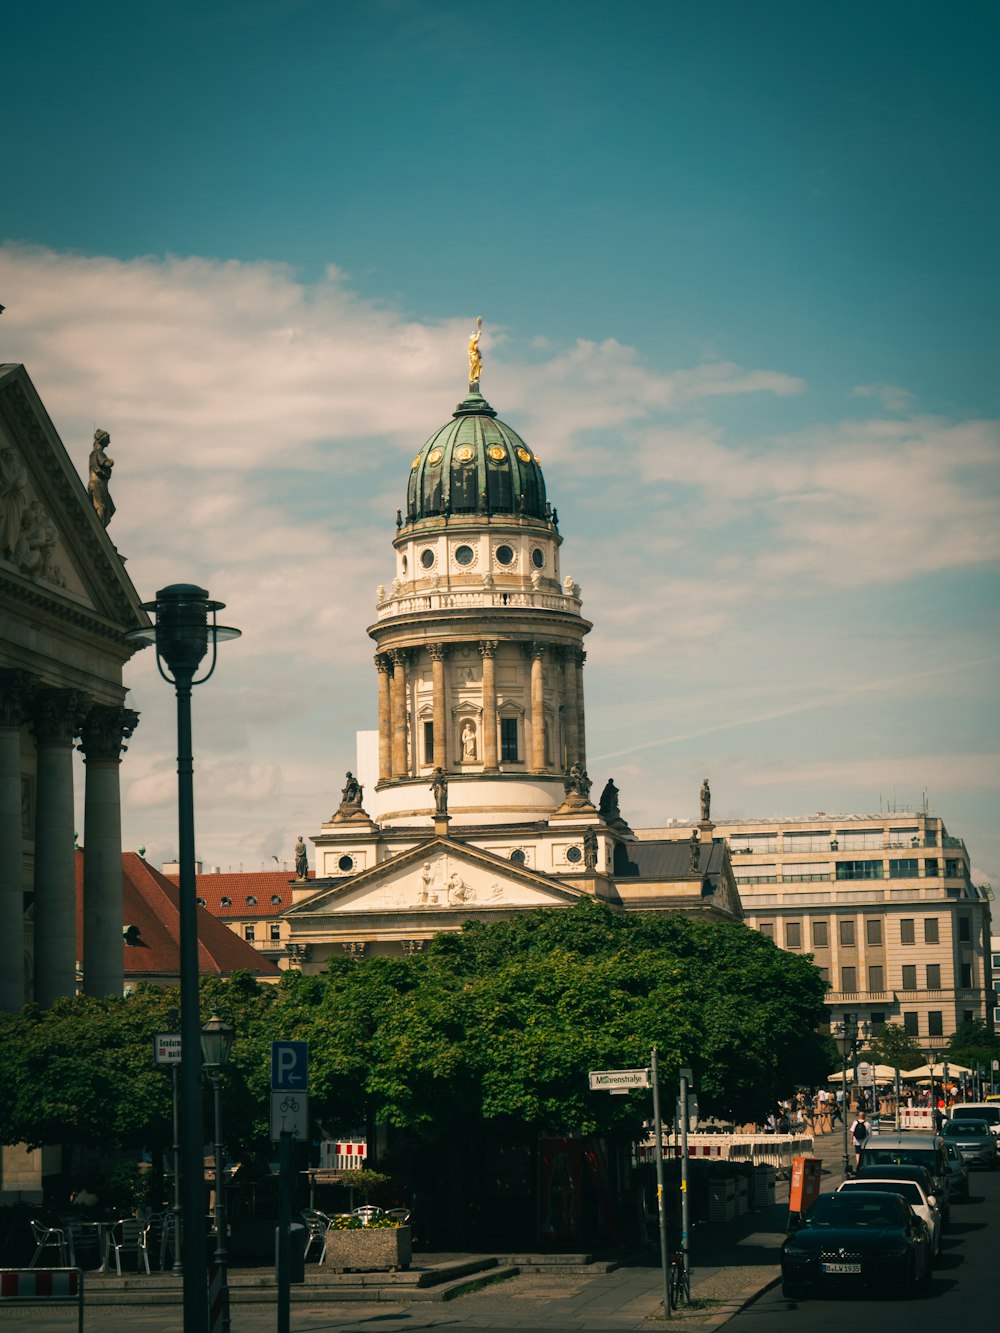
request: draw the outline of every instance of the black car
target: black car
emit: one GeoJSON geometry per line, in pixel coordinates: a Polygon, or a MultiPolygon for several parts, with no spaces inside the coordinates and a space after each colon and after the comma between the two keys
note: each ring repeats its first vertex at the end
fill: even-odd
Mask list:
{"type": "Polygon", "coordinates": [[[932,1242],[929,1229],[901,1196],[858,1190],[841,1193],[823,1193],[816,1199],[798,1230],[786,1239],[781,1252],[782,1291],[787,1298],[799,1298],[816,1287],[850,1289],[865,1286],[887,1286],[906,1294],[929,1280],[932,1260],[932,1242]]]}
{"type": "Polygon", "coordinates": [[[948,1121],[943,1128],[942,1135],[946,1143],[954,1144],[969,1169],[978,1168],[997,1170],[1000,1165],[1000,1157],[997,1146],[998,1142],[985,1121],[979,1121],[967,1118],[948,1121]]]}

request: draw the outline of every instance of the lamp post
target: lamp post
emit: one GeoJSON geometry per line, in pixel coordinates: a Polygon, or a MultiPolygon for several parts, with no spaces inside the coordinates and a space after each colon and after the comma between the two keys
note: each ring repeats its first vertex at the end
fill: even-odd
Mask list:
{"type": "Polygon", "coordinates": [[[215,1200],[214,1215],[216,1237],[215,1260],[219,1270],[222,1305],[222,1333],[229,1333],[230,1326],[226,1239],[226,1211],[224,1193],[223,1149],[221,1129],[221,1098],[222,1070],[228,1063],[236,1031],[214,1015],[201,1030],[201,1051],[203,1064],[213,1087],[214,1101],[214,1141],[215,1200]]]}
{"type": "Polygon", "coordinates": [[[846,1178],[850,1170],[850,1154],[849,1141],[847,1079],[848,1057],[856,1047],[858,1026],[856,1013],[845,1013],[841,1022],[835,1025],[833,1031],[842,1055],[842,1088],[843,1092],[842,1115],[843,1141],[843,1173],[846,1178]]]}
{"type": "Polygon", "coordinates": [[[180,1102],[181,1236],[183,1271],[183,1326],[186,1333],[209,1333],[206,1270],[206,1228],[203,1204],[204,1174],[202,1122],[199,980],[196,887],[195,875],[191,693],[193,685],[205,682],[215,669],[217,641],[237,637],[240,631],[216,625],[215,614],[224,604],[210,600],[207,591],[194,585],[178,584],[159,589],[155,600],[142,606],[156,617],[152,627],[128,632],[125,639],[141,645],[155,644],[158,668],[163,679],[175,687],[177,705],[178,769],[178,802],[181,1034],[180,1102]],[[208,671],[197,681],[194,677],[211,644],[212,654],[208,671]]]}

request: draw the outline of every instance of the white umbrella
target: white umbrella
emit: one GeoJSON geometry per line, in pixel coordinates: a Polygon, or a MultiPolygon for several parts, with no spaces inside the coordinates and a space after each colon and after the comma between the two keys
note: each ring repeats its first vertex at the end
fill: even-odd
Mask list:
{"type": "MultiPolygon", "coordinates": [[[[901,1078],[906,1079],[920,1079],[943,1078],[945,1069],[945,1063],[927,1064],[908,1071],[901,1071],[901,1078]]],[[[949,1075],[967,1074],[973,1072],[968,1068],[956,1063],[947,1062],[947,1068],[949,1075]]]]}

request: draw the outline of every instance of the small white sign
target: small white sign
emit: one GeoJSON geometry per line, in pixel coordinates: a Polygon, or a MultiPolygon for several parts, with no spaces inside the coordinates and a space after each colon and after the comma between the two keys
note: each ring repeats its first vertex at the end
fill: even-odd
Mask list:
{"type": "Polygon", "coordinates": [[[309,1136],[308,1095],[304,1093],[284,1091],[271,1091],[271,1141],[278,1141],[282,1133],[291,1133],[297,1141],[308,1141],[309,1136]]]}
{"type": "Polygon", "coordinates": [[[182,1039],[180,1034],[157,1034],[154,1038],[154,1062],[158,1064],[181,1064],[182,1039]]]}
{"type": "Polygon", "coordinates": [[[589,1071],[589,1086],[591,1090],[601,1090],[613,1092],[623,1092],[631,1089],[651,1087],[651,1072],[649,1068],[640,1069],[601,1071],[589,1071]]]}
{"type": "Polygon", "coordinates": [[[874,1087],[874,1066],[868,1062],[860,1062],[858,1065],[858,1087],[870,1088],[874,1087]]]}

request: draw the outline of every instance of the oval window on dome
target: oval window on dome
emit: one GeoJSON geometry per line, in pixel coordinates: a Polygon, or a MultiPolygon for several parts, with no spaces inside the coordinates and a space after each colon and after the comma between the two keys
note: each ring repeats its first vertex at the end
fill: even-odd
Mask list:
{"type": "Polygon", "coordinates": [[[504,462],[507,456],[506,452],[500,445],[493,445],[487,450],[489,458],[495,462],[504,462]]]}
{"type": "Polygon", "coordinates": [[[454,556],[456,563],[461,566],[468,566],[473,563],[475,556],[475,552],[471,546],[463,544],[457,547],[455,551],[454,556]]]}
{"type": "Polygon", "coordinates": [[[338,861],[338,869],[343,872],[351,871],[354,867],[354,859],[349,855],[342,855],[338,861]]]}
{"type": "Polygon", "coordinates": [[[515,551],[508,545],[504,544],[497,547],[495,553],[496,559],[498,563],[504,566],[508,566],[513,564],[515,560],[515,551]]]}
{"type": "Polygon", "coordinates": [[[582,859],[583,854],[580,846],[572,846],[567,849],[566,856],[567,861],[571,863],[579,863],[582,859]]]}
{"type": "Polygon", "coordinates": [[[432,465],[438,464],[441,460],[443,456],[443,451],[439,448],[435,448],[428,454],[428,463],[432,465]]]}
{"type": "Polygon", "coordinates": [[[408,561],[407,557],[404,553],[401,558],[401,570],[404,577],[408,571],[408,561]]]}
{"type": "Polygon", "coordinates": [[[474,449],[468,445],[462,445],[455,452],[455,457],[457,461],[464,463],[470,462],[474,457],[474,449]]]}
{"type": "Polygon", "coordinates": [[[511,852],[509,859],[513,864],[523,865],[526,861],[526,855],[523,849],[518,848],[511,852]]]}
{"type": "Polygon", "coordinates": [[[434,565],[436,557],[434,550],[430,548],[426,548],[421,552],[420,559],[421,564],[425,569],[429,569],[434,565]]]}
{"type": "Polygon", "coordinates": [[[526,464],[531,462],[531,455],[525,448],[518,448],[517,453],[519,459],[526,464]]]}
{"type": "Polygon", "coordinates": [[[534,567],[539,569],[543,568],[545,563],[545,555],[541,548],[536,547],[532,549],[531,557],[534,567]]]}
{"type": "Polygon", "coordinates": [[[414,458],[411,466],[411,470],[414,470],[419,467],[420,461],[420,454],[414,458]]]}

